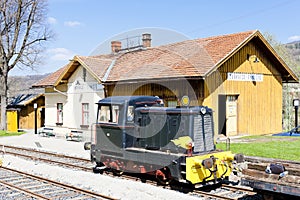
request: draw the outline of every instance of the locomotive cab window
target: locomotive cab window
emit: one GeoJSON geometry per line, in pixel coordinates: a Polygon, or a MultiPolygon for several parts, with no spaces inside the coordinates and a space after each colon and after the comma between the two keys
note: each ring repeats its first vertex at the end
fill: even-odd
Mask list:
{"type": "Polygon", "coordinates": [[[120,110],[119,106],[117,105],[102,105],[99,111],[98,122],[117,123],[119,118],[120,110]]]}
{"type": "Polygon", "coordinates": [[[128,106],[127,115],[127,121],[129,122],[133,122],[134,118],[134,106],[128,106]]]}
{"type": "Polygon", "coordinates": [[[116,123],[118,122],[120,111],[119,106],[115,105],[113,105],[112,108],[112,117],[111,122],[116,123]]]}
{"type": "Polygon", "coordinates": [[[110,122],[110,117],[111,119],[110,114],[110,106],[101,106],[99,111],[98,122],[110,122]]]}

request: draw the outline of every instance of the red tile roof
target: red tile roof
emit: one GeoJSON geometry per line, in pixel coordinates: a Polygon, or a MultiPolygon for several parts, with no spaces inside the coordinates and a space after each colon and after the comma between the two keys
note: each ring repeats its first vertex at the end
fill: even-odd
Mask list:
{"type": "Polygon", "coordinates": [[[33,87],[49,87],[59,84],[60,80],[67,79],[71,76],[74,70],[70,68],[77,68],[78,65],[73,66],[74,63],[78,62],[82,65],[83,65],[88,69],[90,73],[94,74],[96,79],[101,80],[105,74],[107,69],[110,65],[114,57],[114,55],[102,55],[98,56],[89,56],[91,57],[83,56],[75,56],[73,60],[68,64],[51,74],[32,86],[33,87]]]}
{"type": "MultiPolygon", "coordinates": [[[[121,52],[118,54],[113,54],[94,56],[75,56],[72,62],[77,61],[82,65],[100,82],[106,82],[125,81],[149,79],[179,78],[184,77],[202,77],[207,75],[218,67],[220,63],[229,58],[231,54],[235,52],[256,35],[260,36],[261,40],[274,55],[276,53],[265,40],[258,31],[246,31],[232,34],[210,37],[201,39],[189,40],[157,47],[153,47],[145,49],[140,49],[127,52],[121,52]]],[[[68,79],[78,65],[69,64],[38,83],[37,85],[49,86],[50,85],[59,84],[60,80],[68,79]]],[[[292,79],[297,80],[296,76],[284,63],[276,54],[275,56],[282,67],[283,72],[292,75],[292,79]]]]}
{"type": "Polygon", "coordinates": [[[65,65],[65,66],[59,69],[55,72],[46,77],[38,82],[31,87],[44,87],[53,86],[55,82],[56,82],[59,77],[68,66],[69,65],[65,65]]]}
{"type": "Polygon", "coordinates": [[[177,77],[198,77],[205,76],[219,61],[223,59],[246,40],[246,39],[256,32],[254,31],[248,31],[246,32],[219,36],[185,41],[157,47],[149,48],[145,50],[138,50],[122,54],[117,60],[111,72],[107,81],[123,81],[141,79],[153,79],[177,77]]]}
{"type": "Polygon", "coordinates": [[[78,60],[82,61],[80,63],[84,65],[89,69],[90,69],[90,72],[95,74],[99,80],[102,80],[108,68],[111,64],[113,60],[114,56],[112,55],[102,55],[98,56],[88,56],[90,57],[84,56],[77,56],[78,60]]]}

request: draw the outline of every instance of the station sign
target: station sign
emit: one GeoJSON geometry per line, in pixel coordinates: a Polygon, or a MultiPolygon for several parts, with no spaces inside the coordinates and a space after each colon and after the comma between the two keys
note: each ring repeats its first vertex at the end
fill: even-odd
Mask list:
{"type": "Polygon", "coordinates": [[[231,72],[227,73],[227,80],[234,81],[251,81],[262,82],[263,80],[263,74],[244,73],[229,73],[231,72]]]}

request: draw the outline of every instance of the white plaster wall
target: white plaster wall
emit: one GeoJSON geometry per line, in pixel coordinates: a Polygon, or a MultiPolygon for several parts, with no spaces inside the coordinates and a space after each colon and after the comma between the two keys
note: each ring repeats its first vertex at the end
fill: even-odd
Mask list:
{"type": "Polygon", "coordinates": [[[83,67],[79,66],[69,79],[68,84],[68,90],[67,92],[68,96],[68,100],[65,106],[67,111],[69,111],[65,114],[64,121],[68,127],[73,128],[80,129],[80,125],[82,125],[82,103],[89,103],[89,130],[92,123],[95,123],[96,119],[96,111],[97,107],[96,103],[105,96],[104,95],[103,89],[99,89],[102,87],[98,83],[95,78],[93,77],[86,70],[86,81],[84,81],[83,76],[83,67]],[[98,89],[96,92],[92,87],[97,87],[97,83],[98,85],[98,89]]]}
{"type": "Polygon", "coordinates": [[[63,103],[63,105],[65,105],[67,100],[67,97],[61,94],[57,93],[45,93],[45,126],[52,126],[50,127],[56,126],[57,120],[57,103],[63,103]]]}
{"type": "MultiPolygon", "coordinates": [[[[83,141],[90,141],[90,135],[91,125],[96,122],[97,107],[96,103],[101,99],[104,98],[104,93],[103,88],[93,76],[86,71],[86,81],[84,81],[83,76],[83,67],[79,66],[75,72],[71,76],[68,81],[68,87],[67,92],[59,93],[60,92],[45,93],[45,127],[51,127],[56,134],[57,137],[63,137],[72,130],[76,130],[81,129],[80,125],[82,125],[82,103],[89,103],[89,125],[88,129],[83,129],[83,141]],[[63,126],[56,126],[57,120],[57,103],[63,103],[63,126]]],[[[58,87],[57,89],[62,89],[62,87],[58,87]]]]}

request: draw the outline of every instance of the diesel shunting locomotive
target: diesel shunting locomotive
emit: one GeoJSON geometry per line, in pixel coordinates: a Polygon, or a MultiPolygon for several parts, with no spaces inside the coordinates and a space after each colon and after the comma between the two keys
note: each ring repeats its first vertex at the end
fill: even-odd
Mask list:
{"type": "Polygon", "coordinates": [[[242,156],[233,154],[229,151],[217,151],[214,142],[214,131],[212,110],[210,108],[201,106],[191,107],[182,107],[172,108],[163,106],[162,100],[157,97],[149,96],[116,96],[103,99],[98,102],[97,122],[93,126],[91,143],[85,143],[85,149],[89,149],[91,154],[91,161],[96,163],[94,172],[109,169],[116,173],[120,174],[123,172],[150,174],[154,175],[158,181],[166,184],[175,181],[192,184],[202,184],[212,181],[216,182],[228,178],[234,168],[233,164],[242,160],[242,156]]]}

